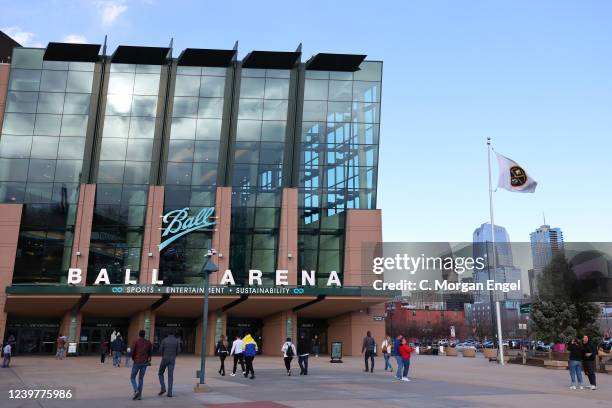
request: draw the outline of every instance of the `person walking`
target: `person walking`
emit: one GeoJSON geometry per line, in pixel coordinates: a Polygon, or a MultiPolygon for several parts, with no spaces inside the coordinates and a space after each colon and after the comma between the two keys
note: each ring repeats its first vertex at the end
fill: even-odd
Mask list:
{"type": "Polygon", "coordinates": [[[387,367],[392,373],[393,369],[392,366],[389,360],[390,360],[391,352],[393,345],[390,336],[387,335],[383,341],[381,345],[381,352],[382,352],[385,363],[384,371],[387,371],[387,367]]]}
{"type": "Polygon", "coordinates": [[[312,340],[312,349],[313,353],[317,358],[319,357],[320,347],[320,341],[318,335],[314,335],[313,339],[312,340]]]}
{"type": "Polygon", "coordinates": [[[127,347],[125,357],[125,367],[130,367],[130,362],[132,355],[131,348],[129,347],[127,347]]]}
{"type": "Polygon", "coordinates": [[[403,335],[398,335],[394,341],[392,349],[392,353],[395,358],[397,365],[397,371],[395,376],[397,380],[402,380],[403,376],[403,360],[400,351],[401,344],[403,339],[403,335]]]}
{"type": "Polygon", "coordinates": [[[65,356],[66,348],[66,337],[64,336],[60,333],[56,341],[57,348],[56,355],[56,359],[63,360],[65,356]]]}
{"type": "Polygon", "coordinates": [[[233,364],[233,370],[231,376],[235,376],[236,374],[237,363],[239,362],[244,375],[246,373],[245,369],[243,349],[244,344],[242,339],[237,335],[233,343],[231,348],[230,355],[234,357],[233,364]]]}
{"type": "Polygon", "coordinates": [[[160,350],[161,360],[158,372],[158,375],[161,389],[158,395],[160,396],[166,393],[166,386],[164,382],[164,374],[167,368],[168,372],[168,380],[167,397],[173,397],[173,375],[176,359],[181,350],[179,338],[173,333],[169,333],[162,341],[160,345],[160,350]]]}
{"type": "Polygon", "coordinates": [[[256,343],[250,334],[247,334],[244,339],[244,356],[246,368],[246,372],[244,374],[244,378],[248,377],[250,372],[250,379],[255,379],[253,364],[254,359],[257,353],[258,348],[256,343]]]}
{"type": "Polygon", "coordinates": [[[308,361],[312,346],[310,341],[306,338],[304,334],[301,334],[298,340],[297,350],[298,358],[298,363],[300,367],[300,375],[308,375],[308,361]]]}
{"type": "Polygon", "coordinates": [[[101,363],[105,363],[105,358],[109,351],[109,342],[103,339],[100,345],[100,359],[101,363]]]}
{"type": "Polygon", "coordinates": [[[3,362],[2,367],[4,368],[8,368],[10,364],[12,352],[12,347],[11,345],[8,341],[3,348],[2,350],[3,356],[3,362]]]}
{"type": "Polygon", "coordinates": [[[134,392],[133,400],[140,400],[142,396],[143,385],[146,368],[151,364],[152,346],[151,342],[145,338],[145,330],[139,330],[139,337],[133,344],[131,348],[132,350],[132,356],[133,364],[130,379],[134,392]],[[136,382],[136,377],[138,374],[138,385],[136,382]]]}
{"type": "Polygon", "coordinates": [[[283,356],[285,367],[287,371],[287,375],[291,377],[291,362],[294,356],[298,354],[294,344],[292,342],[290,337],[287,337],[286,340],[281,349],[283,356]]]}
{"type": "Polygon", "coordinates": [[[113,341],[112,340],[111,346],[113,366],[118,367],[120,367],[121,359],[123,351],[125,348],[125,344],[121,336],[122,335],[117,335],[113,341]]]}
{"type": "Polygon", "coordinates": [[[577,386],[581,389],[584,389],[583,383],[582,372],[583,369],[582,360],[583,347],[579,338],[574,338],[566,349],[569,351],[569,372],[571,381],[570,388],[575,390],[577,386]]]}
{"type": "Polygon", "coordinates": [[[416,350],[409,346],[407,340],[403,337],[399,351],[402,359],[403,370],[403,374],[401,380],[408,382],[412,381],[408,378],[408,373],[410,365],[410,361],[411,353],[416,350]]]}
{"type": "Polygon", "coordinates": [[[374,359],[376,343],[374,339],[371,335],[371,331],[367,331],[366,335],[363,340],[362,349],[362,353],[364,353],[365,368],[364,372],[368,372],[373,373],[374,367],[374,359]],[[371,362],[371,366],[369,369],[368,362],[368,358],[371,362]]]}
{"type": "Polygon", "coordinates": [[[596,379],[596,373],[595,375],[596,367],[597,349],[594,343],[590,341],[588,336],[584,335],[582,339],[582,361],[585,373],[589,380],[591,390],[597,390],[596,379]]]}
{"type": "Polygon", "coordinates": [[[220,362],[220,367],[218,372],[220,375],[225,376],[225,367],[224,362],[229,352],[229,344],[226,336],[222,335],[221,336],[216,346],[215,353],[219,356],[220,362]]]}

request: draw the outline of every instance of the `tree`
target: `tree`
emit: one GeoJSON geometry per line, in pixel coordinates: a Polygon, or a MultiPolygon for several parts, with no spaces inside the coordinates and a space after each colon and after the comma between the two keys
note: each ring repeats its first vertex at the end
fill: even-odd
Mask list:
{"type": "Polygon", "coordinates": [[[597,323],[599,308],[596,304],[578,301],[578,295],[575,290],[576,276],[563,253],[555,255],[550,263],[543,271],[539,278],[538,285],[538,299],[532,304],[530,322],[532,331],[536,338],[548,342],[554,342],[558,341],[567,342],[578,336],[587,335],[591,338],[597,338],[601,337],[597,323]]]}

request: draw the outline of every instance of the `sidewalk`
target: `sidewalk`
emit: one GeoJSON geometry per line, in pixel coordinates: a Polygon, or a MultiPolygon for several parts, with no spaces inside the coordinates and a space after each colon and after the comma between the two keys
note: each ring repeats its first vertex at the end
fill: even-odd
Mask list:
{"type": "Polygon", "coordinates": [[[326,357],[310,358],[309,376],[299,376],[299,369],[294,358],[292,377],[286,376],[281,358],[259,357],[255,360],[256,379],[250,380],[240,375],[230,377],[231,364],[225,364],[229,368],[227,377],[217,375],[218,359],[210,357],[207,361],[207,384],[212,391],[205,393],[194,393],[195,373],[199,366],[199,357],[183,356],[176,361],[174,398],[158,397],[159,385],[157,377],[159,357],[154,358],[153,364],[147,371],[142,401],[131,401],[132,391],[129,382],[130,369],[125,367],[115,368],[109,360],[102,365],[96,357],[81,357],[58,361],[51,357],[15,357],[11,369],[0,369],[0,407],[152,407],[156,406],[175,407],[279,407],[312,408],[373,407],[382,408],[416,406],[421,407],[536,407],[543,406],[568,407],[608,407],[612,398],[612,375],[598,374],[599,389],[595,391],[573,391],[568,389],[569,377],[568,372],[515,365],[500,366],[489,362],[481,356],[475,358],[415,356],[411,364],[411,383],[394,380],[392,373],[382,371],[383,359],[378,357],[374,374],[363,372],[363,359],[346,357],[343,364],[331,364],[326,357]],[[72,388],[76,394],[74,400],[8,400],[8,389],[38,388],[72,388]]]}

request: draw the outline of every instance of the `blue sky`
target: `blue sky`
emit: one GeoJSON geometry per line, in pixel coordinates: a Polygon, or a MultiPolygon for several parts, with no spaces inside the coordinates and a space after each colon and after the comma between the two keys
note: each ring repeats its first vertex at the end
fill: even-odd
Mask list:
{"type": "Polygon", "coordinates": [[[563,228],[566,241],[612,241],[612,11],[611,1],[360,1],[174,1],[148,0],[120,1],[34,1],[20,2],[0,0],[0,27],[27,45],[45,45],[50,41],[70,40],[100,42],[107,33],[111,52],[118,44],[165,46],[173,36],[176,51],[186,47],[229,48],[239,39],[241,57],[251,50],[294,50],[302,41],[304,60],[316,52],[362,53],[384,61],[383,96],[378,208],[382,208],[385,241],[469,241],[474,228],[488,220],[486,136],[492,137],[496,150],[522,164],[539,183],[536,194],[495,193],[495,222],[506,227],[513,241],[528,241],[529,233],[542,223],[543,210],[549,224],[563,228]]]}

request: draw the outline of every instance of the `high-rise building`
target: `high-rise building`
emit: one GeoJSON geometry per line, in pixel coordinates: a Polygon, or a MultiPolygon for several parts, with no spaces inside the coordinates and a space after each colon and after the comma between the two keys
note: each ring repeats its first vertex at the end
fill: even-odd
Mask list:
{"type": "Polygon", "coordinates": [[[169,331],[180,331],[184,352],[199,352],[202,329],[203,265],[209,252],[220,270],[211,275],[208,351],[212,351],[214,337],[252,332],[266,354],[276,355],[284,337],[318,334],[325,352],[331,341],[344,341],[346,355],[359,354],[359,345],[352,340],[366,324],[381,339],[384,333],[384,306],[387,294],[362,294],[362,243],[382,241],[381,216],[376,203],[382,61],[365,61],[365,55],[319,53],[302,63],[300,51],[253,51],[238,61],[236,48],[224,50],[187,48],[174,58],[169,47],[120,46],[110,55],[100,55],[100,44],[51,43],[45,48],[15,48],[12,55],[7,103],[0,141],[0,231],[3,251],[0,261],[0,339],[13,339],[17,353],[51,352],[58,333],[66,334],[81,354],[96,353],[111,331],[119,330],[131,340],[142,327],[155,344],[169,331]]]}
{"type": "Polygon", "coordinates": [[[537,280],[543,270],[550,262],[555,255],[564,252],[564,243],[563,234],[560,228],[552,228],[548,225],[544,224],[537,228],[534,232],[530,233],[530,238],[533,266],[533,276],[532,295],[537,294],[537,280]]]}

